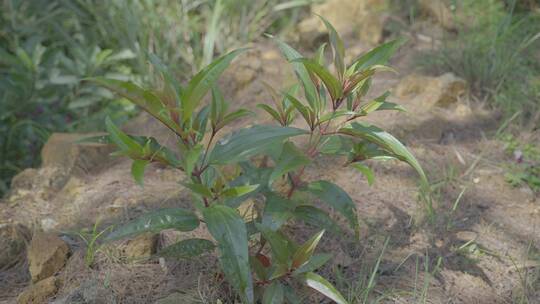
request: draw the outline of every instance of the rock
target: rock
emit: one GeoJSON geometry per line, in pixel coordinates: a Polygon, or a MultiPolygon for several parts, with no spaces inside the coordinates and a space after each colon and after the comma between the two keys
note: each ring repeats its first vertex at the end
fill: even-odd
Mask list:
{"type": "Polygon", "coordinates": [[[110,153],[113,149],[108,145],[93,143],[77,143],[77,141],[84,138],[102,135],[102,133],[89,133],[85,134],[69,133],[53,133],[46,142],[41,152],[42,162],[42,167],[50,166],[63,168],[67,170],[82,170],[87,171],[98,165],[100,161],[110,153]]]}
{"type": "Polygon", "coordinates": [[[465,242],[475,241],[477,239],[478,235],[479,234],[473,231],[458,231],[456,234],[456,239],[465,242]]]}
{"type": "Polygon", "coordinates": [[[103,283],[101,283],[96,280],[86,280],[77,288],[73,290],[66,296],[56,300],[57,301],[51,302],[54,304],[113,304],[117,302],[114,294],[112,290],[105,287],[103,283]]]}
{"type": "Polygon", "coordinates": [[[8,224],[0,224],[0,270],[9,268],[13,266],[19,262],[23,261],[27,243],[29,239],[29,231],[24,227],[20,225],[8,224]]]}
{"type": "Polygon", "coordinates": [[[29,190],[33,188],[32,187],[34,183],[33,182],[39,174],[37,169],[31,168],[27,168],[22,171],[15,176],[13,178],[11,182],[11,188],[25,189],[29,190]]]}
{"type": "Polygon", "coordinates": [[[456,28],[452,11],[442,0],[418,0],[418,4],[420,8],[421,12],[431,17],[439,24],[444,28],[448,30],[455,30],[456,28]]]}
{"type": "Polygon", "coordinates": [[[56,235],[51,233],[36,233],[33,237],[28,250],[28,254],[29,268],[33,283],[42,280],[51,276],[63,268],[68,258],[69,248],[67,244],[60,238],[56,235]]]}
{"type": "Polygon", "coordinates": [[[158,236],[157,234],[148,233],[139,236],[133,239],[128,241],[126,245],[124,245],[123,250],[125,256],[129,258],[142,258],[149,257],[156,252],[158,236]]]}
{"type": "Polygon", "coordinates": [[[399,98],[409,98],[413,97],[419,105],[425,108],[434,106],[445,107],[456,103],[467,91],[467,85],[465,81],[455,76],[451,73],[447,73],[437,77],[433,77],[413,74],[404,78],[398,85],[395,91],[395,95],[399,98]]]}
{"type": "MultiPolygon", "coordinates": [[[[357,0],[353,1],[347,0],[328,0],[321,4],[313,5],[311,9],[312,13],[320,15],[327,19],[336,29],[342,35],[347,35],[352,34],[365,43],[373,45],[378,43],[382,40],[383,34],[383,29],[386,18],[387,0],[357,0]]],[[[301,41],[311,45],[322,34],[326,33],[326,29],[324,25],[315,14],[300,23],[298,28],[301,41]]]]}
{"type": "Polygon", "coordinates": [[[17,297],[17,304],[37,304],[46,303],[46,300],[52,296],[56,293],[59,287],[59,282],[57,277],[52,276],[31,285],[17,297]]]}

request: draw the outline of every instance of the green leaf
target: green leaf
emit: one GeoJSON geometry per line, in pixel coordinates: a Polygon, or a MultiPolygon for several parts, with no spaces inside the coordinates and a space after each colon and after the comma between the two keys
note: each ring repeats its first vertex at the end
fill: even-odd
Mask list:
{"type": "Polygon", "coordinates": [[[329,39],[331,44],[334,57],[334,63],[339,75],[340,80],[343,80],[343,76],[345,72],[345,66],[344,62],[345,52],[344,44],[341,38],[335,29],[328,20],[323,17],[319,15],[318,16],[324,23],[328,31],[329,35],[329,39]]]}
{"type": "Polygon", "coordinates": [[[284,300],[284,291],[283,286],[281,283],[277,282],[273,282],[270,286],[267,287],[263,295],[262,304],[282,304],[284,300]]]}
{"type": "Polygon", "coordinates": [[[347,110],[338,110],[336,111],[330,112],[325,114],[321,116],[319,120],[319,124],[321,124],[329,120],[331,120],[340,117],[349,115],[353,115],[357,114],[356,112],[347,110]]]}
{"type": "Polygon", "coordinates": [[[286,96],[289,102],[291,102],[292,106],[300,113],[308,125],[313,131],[314,127],[314,120],[315,116],[312,110],[308,107],[303,105],[298,99],[291,95],[287,94],[286,95],[286,96]]]}
{"type": "Polygon", "coordinates": [[[317,90],[311,79],[309,73],[303,63],[298,62],[294,62],[294,60],[304,57],[301,54],[287,44],[283,42],[278,39],[275,39],[282,53],[287,60],[292,63],[293,66],[298,79],[299,79],[302,84],[304,88],[304,93],[307,100],[313,110],[318,113],[320,109],[320,103],[317,90]]]}
{"type": "Polygon", "coordinates": [[[243,117],[248,116],[253,114],[254,113],[250,111],[245,109],[240,109],[238,110],[230,113],[224,116],[223,120],[219,123],[217,124],[216,129],[217,130],[218,130],[229,124],[234,121],[243,117]]]}
{"type": "Polygon", "coordinates": [[[212,87],[211,113],[210,115],[211,119],[212,125],[215,128],[219,122],[223,119],[224,113],[226,112],[228,105],[225,101],[223,96],[221,92],[217,86],[212,87]]]}
{"type": "Polygon", "coordinates": [[[254,304],[254,293],[249,260],[247,231],[243,220],[235,210],[227,206],[215,204],[203,210],[203,215],[209,231],[218,243],[220,251],[220,262],[224,273],[230,284],[236,289],[244,303],[250,304],[254,304]]]}
{"type": "Polygon", "coordinates": [[[296,128],[276,126],[258,125],[250,128],[242,129],[227,136],[219,141],[215,146],[210,157],[210,163],[215,164],[224,164],[243,161],[251,157],[264,152],[277,144],[290,137],[305,134],[308,132],[296,128]]]}
{"type": "Polygon", "coordinates": [[[308,240],[301,246],[297,249],[293,256],[292,263],[292,268],[296,269],[300,267],[309,261],[314,253],[315,249],[323,235],[325,231],[323,230],[316,234],[308,240]]]}
{"type": "Polygon", "coordinates": [[[266,199],[265,206],[262,219],[262,225],[274,231],[278,230],[289,219],[293,216],[294,206],[294,202],[290,200],[281,197],[273,193],[266,194],[266,199]]]}
{"type": "Polygon", "coordinates": [[[288,265],[280,264],[276,265],[273,265],[269,271],[270,275],[268,279],[269,280],[275,280],[281,278],[286,275],[289,271],[289,269],[288,265]]]}
{"type": "Polygon", "coordinates": [[[254,185],[247,185],[229,188],[223,191],[221,194],[224,198],[235,198],[249,193],[256,190],[259,186],[258,184],[254,185]]]}
{"type": "Polygon", "coordinates": [[[299,268],[294,271],[292,275],[299,275],[308,272],[312,272],[318,269],[328,262],[331,259],[333,255],[331,254],[316,254],[318,255],[313,255],[311,259],[306,263],[299,268]]]}
{"type": "Polygon", "coordinates": [[[286,142],[283,147],[282,152],[278,159],[276,160],[276,164],[274,169],[270,177],[269,183],[278,178],[287,173],[295,170],[310,163],[310,159],[302,152],[291,142],[286,142]]]}
{"type": "Polygon", "coordinates": [[[365,104],[360,107],[359,112],[365,115],[375,111],[388,110],[406,111],[403,107],[399,105],[394,103],[388,102],[386,100],[390,94],[390,92],[385,92],[384,94],[365,104]]]}
{"type": "Polygon", "coordinates": [[[158,256],[169,257],[183,259],[196,257],[204,253],[212,251],[215,247],[214,243],[206,239],[201,239],[195,238],[193,239],[188,239],[180,241],[165,248],[158,252],[158,256]]]}
{"type": "Polygon", "coordinates": [[[180,168],[181,166],[179,161],[176,157],[174,152],[164,146],[160,145],[156,139],[152,137],[140,136],[134,136],[128,135],[143,147],[144,144],[143,153],[137,156],[153,162],[160,162],[171,166],[176,168],[180,168]]]}
{"type": "Polygon", "coordinates": [[[169,111],[164,106],[160,99],[151,91],[142,88],[133,83],[114,79],[109,79],[100,77],[86,79],[96,83],[107,88],[112,91],[129,100],[141,108],[160,121],[171,130],[180,136],[182,135],[179,127],[169,116],[169,111]]]}
{"type": "Polygon", "coordinates": [[[182,151],[184,155],[184,169],[185,175],[189,177],[192,173],[195,166],[201,155],[203,149],[203,145],[196,145],[190,149],[186,151],[182,151]]]}
{"type": "Polygon", "coordinates": [[[158,232],[165,229],[176,229],[182,231],[191,231],[198,227],[199,223],[199,219],[192,211],[181,208],[168,208],[150,212],[149,212],[113,230],[106,238],[106,240],[110,241],[133,236],[148,232],[158,232]]]}
{"type": "Polygon", "coordinates": [[[109,134],[111,140],[123,151],[133,155],[139,154],[142,150],[142,146],[137,142],[129,136],[120,130],[112,121],[108,116],[105,122],[106,124],[106,128],[109,134]]]}
{"type": "Polygon", "coordinates": [[[364,70],[371,67],[375,65],[383,65],[387,64],[389,60],[393,55],[406,41],[406,39],[401,38],[383,44],[373,49],[367,53],[354,60],[352,64],[347,71],[349,75],[353,74],[355,72],[364,70]]]}
{"type": "Polygon", "coordinates": [[[343,96],[343,92],[341,84],[338,79],[337,79],[324,67],[315,61],[311,59],[303,58],[300,58],[293,61],[296,62],[301,62],[305,66],[307,70],[313,73],[319,77],[323,82],[329,93],[333,101],[337,100],[343,96]]]}
{"type": "Polygon", "coordinates": [[[265,111],[274,118],[277,122],[282,123],[282,120],[278,112],[274,109],[268,105],[264,104],[258,104],[257,107],[262,109],[265,111]]]}
{"type": "Polygon", "coordinates": [[[265,240],[269,242],[272,252],[273,257],[278,264],[283,265],[288,265],[289,258],[290,256],[288,240],[284,237],[279,232],[273,231],[265,226],[258,223],[256,223],[255,226],[260,231],[263,236],[265,240]]]}
{"type": "Polygon", "coordinates": [[[143,185],[144,173],[146,166],[148,165],[150,161],[137,159],[133,161],[131,169],[131,173],[134,179],[138,184],[142,186],[143,185]]]}
{"type": "MultiPolygon", "coordinates": [[[[154,54],[150,53],[149,56],[149,60],[154,67],[161,73],[166,83],[166,94],[172,94],[175,101],[178,102],[180,101],[179,95],[181,91],[180,86],[178,82],[173,75],[173,74],[163,62],[161,59],[154,54]]],[[[181,106],[180,104],[176,104],[176,107],[181,106]]]]}
{"type": "Polygon", "coordinates": [[[359,90],[360,92],[360,96],[364,96],[362,95],[368,92],[363,92],[362,89],[369,89],[369,87],[364,87],[364,84],[369,80],[372,78],[369,78],[375,74],[375,70],[371,69],[366,70],[360,71],[352,75],[347,79],[346,86],[344,94],[347,94],[347,96],[351,96],[350,93],[354,93],[359,90]]]}
{"type": "Polygon", "coordinates": [[[207,92],[213,87],[215,83],[231,62],[238,54],[246,50],[247,49],[238,49],[220,57],[204,68],[191,79],[184,91],[182,96],[183,102],[183,121],[185,122],[189,120],[193,112],[207,92]]]}
{"type": "Polygon", "coordinates": [[[200,195],[204,197],[211,198],[214,196],[211,190],[205,185],[197,183],[184,183],[184,187],[185,186],[189,189],[195,193],[200,195]]]}
{"type": "Polygon", "coordinates": [[[338,304],[347,304],[347,302],[341,294],[336,290],[334,286],[322,277],[312,272],[308,272],[304,277],[303,283],[307,286],[317,291],[330,299],[334,301],[338,304]]]}
{"type": "Polygon", "coordinates": [[[324,54],[325,48],[327,44],[325,43],[323,43],[317,50],[314,57],[314,60],[319,63],[319,64],[323,66],[325,65],[324,54]]]}
{"type": "Polygon", "coordinates": [[[349,126],[341,129],[337,132],[344,134],[364,139],[379,146],[383,149],[390,153],[395,157],[409,164],[416,170],[420,177],[423,184],[426,185],[428,184],[427,178],[422,168],[416,159],[400,141],[390,134],[375,126],[365,123],[354,122],[349,126]]]}
{"type": "Polygon", "coordinates": [[[289,304],[302,304],[302,302],[294,290],[291,286],[285,286],[285,297],[287,300],[289,304]]]}
{"type": "Polygon", "coordinates": [[[351,227],[358,233],[358,222],[356,209],[356,205],[350,196],[340,187],[333,183],[326,181],[318,181],[308,184],[307,190],[319,198],[325,203],[344,216],[349,222],[351,227]]]}
{"type": "Polygon", "coordinates": [[[323,144],[319,151],[324,154],[344,155],[348,154],[353,148],[353,143],[351,138],[339,135],[331,135],[326,138],[323,142],[323,144]]]}
{"type": "Polygon", "coordinates": [[[294,211],[294,217],[295,217],[316,228],[323,228],[336,235],[341,235],[342,231],[335,221],[329,216],[327,212],[312,206],[303,205],[305,206],[298,206],[294,211]]]}
{"type": "Polygon", "coordinates": [[[372,185],[374,181],[374,174],[372,170],[368,167],[360,163],[356,162],[357,163],[352,163],[351,166],[357,170],[365,176],[367,180],[369,185],[372,185]]]}

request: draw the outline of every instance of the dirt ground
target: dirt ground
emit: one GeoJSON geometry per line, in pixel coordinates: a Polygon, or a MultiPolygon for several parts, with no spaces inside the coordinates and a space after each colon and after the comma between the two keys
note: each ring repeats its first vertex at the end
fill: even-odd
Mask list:
{"type": "MultiPolygon", "coordinates": [[[[307,172],[308,180],[329,179],[344,188],[357,203],[362,226],[361,238],[357,241],[351,236],[326,235],[319,250],[336,252],[336,258],[323,270],[353,303],[459,303],[468,304],[521,303],[540,303],[540,199],[526,188],[513,188],[504,181],[505,163],[512,160],[504,151],[504,145],[493,136],[501,122],[498,114],[485,109],[484,105],[469,101],[466,95],[453,104],[443,107],[430,104],[429,97],[413,94],[404,98],[392,98],[407,109],[407,113],[378,113],[370,116],[369,121],[395,133],[412,151],[427,172],[432,185],[434,212],[429,214],[419,197],[418,179],[413,171],[405,165],[395,162],[369,162],[376,174],[376,181],[371,187],[359,173],[344,167],[338,161],[321,158],[307,172]],[[372,272],[376,274],[373,286],[368,282],[372,272]]],[[[151,167],[146,174],[144,189],[130,181],[128,160],[106,158],[101,166],[92,167],[70,176],[59,187],[30,185],[14,190],[5,203],[10,207],[2,209],[2,218],[19,218],[27,224],[33,221],[52,223],[53,230],[66,231],[89,227],[104,213],[109,220],[130,218],[146,210],[165,206],[188,204],[189,196],[178,184],[182,176],[169,169],[151,167]]],[[[84,267],[84,246],[74,237],[74,252],[61,276],[63,285],[55,298],[59,299],[90,279],[108,283],[119,303],[153,303],[167,296],[174,300],[166,303],[215,303],[215,299],[226,295],[227,291],[216,275],[216,258],[208,256],[196,261],[177,261],[157,259],[138,261],[126,261],[105,250],[98,255],[94,268],[84,267]]],[[[278,87],[291,81],[293,75],[272,44],[261,43],[247,54],[243,62],[234,64],[224,78],[223,84],[234,103],[255,110],[258,114],[257,123],[269,122],[268,117],[256,110],[255,104],[269,100],[261,80],[278,87]]],[[[395,88],[403,78],[416,71],[413,58],[417,50],[426,47],[420,42],[412,42],[398,53],[392,64],[399,71],[398,75],[384,74],[376,78],[372,95],[395,88]]],[[[24,264],[0,273],[0,303],[14,303],[16,295],[25,287],[28,277],[24,264]]],[[[126,128],[167,140],[168,136],[143,115],[132,122],[126,128]]],[[[302,238],[314,231],[311,226],[294,231],[296,237],[302,238]]],[[[357,52],[367,49],[362,45],[352,45],[348,48],[357,52]]],[[[319,303],[320,299],[309,295],[308,303],[319,303]]],[[[40,168],[33,178],[47,174],[40,168]]],[[[167,236],[161,236],[162,245],[167,242],[167,236]]]]}

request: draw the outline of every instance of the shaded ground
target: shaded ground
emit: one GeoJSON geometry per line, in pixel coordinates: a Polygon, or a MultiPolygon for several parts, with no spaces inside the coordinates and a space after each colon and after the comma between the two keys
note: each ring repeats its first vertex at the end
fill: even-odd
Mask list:
{"type": "MultiPolygon", "coordinates": [[[[477,106],[471,107],[464,99],[443,107],[433,104],[429,94],[416,93],[393,99],[408,109],[408,113],[378,113],[370,117],[370,121],[393,132],[406,143],[427,171],[433,184],[434,214],[427,214],[419,198],[416,174],[405,165],[393,162],[371,163],[376,175],[375,185],[369,186],[364,178],[352,169],[342,168],[339,162],[321,159],[307,173],[309,179],[328,179],[342,186],[357,202],[363,229],[360,242],[349,238],[327,237],[320,250],[336,252],[336,259],[325,269],[345,294],[360,303],[369,289],[368,299],[389,303],[540,303],[539,254],[536,248],[540,248],[540,200],[526,189],[512,188],[504,181],[503,166],[507,159],[503,144],[492,138],[500,121],[496,114],[488,112],[477,106]],[[376,285],[366,289],[367,282],[384,247],[381,262],[377,270],[376,285]]],[[[147,210],[165,206],[189,204],[189,196],[179,184],[182,177],[178,171],[153,166],[147,170],[144,189],[138,186],[129,178],[129,160],[108,158],[106,149],[87,147],[81,153],[68,146],[69,155],[46,162],[42,169],[25,171],[16,181],[11,194],[5,200],[0,215],[1,222],[17,221],[33,229],[42,228],[65,232],[91,226],[99,217],[104,222],[129,219],[147,210]],[[96,155],[85,161],[89,150],[96,155]],[[73,156],[75,161],[65,161],[73,156]]],[[[153,259],[136,263],[118,258],[113,252],[100,253],[94,269],[86,268],[82,261],[83,251],[77,248],[61,275],[65,285],[60,289],[59,298],[90,278],[109,284],[121,303],[151,303],[174,292],[180,304],[218,297],[220,281],[216,276],[213,256],[200,261],[175,262],[153,259]]],[[[258,114],[257,123],[269,122],[269,118],[255,109],[255,104],[269,100],[261,80],[278,87],[292,81],[292,74],[273,45],[259,44],[225,75],[223,85],[234,104],[254,109],[258,114]]],[[[400,52],[394,62],[401,75],[386,74],[376,78],[372,95],[377,95],[390,88],[395,88],[403,77],[413,70],[412,55],[422,44],[412,44],[400,52]]],[[[24,285],[24,266],[0,273],[0,303],[11,303],[24,285]],[[18,275],[23,280],[11,280],[18,275]]],[[[130,123],[126,128],[140,134],[150,134],[165,142],[168,134],[143,115],[130,123]]],[[[55,155],[67,148],[54,145],[48,153],[55,155]]],[[[310,233],[311,227],[294,232],[299,238],[310,233]]],[[[365,49],[361,44],[350,47],[357,51],[365,49]]],[[[166,234],[161,240],[162,244],[168,241],[166,234]]],[[[74,244],[82,245],[73,237],[74,244]]],[[[307,302],[319,302],[314,298],[307,302]]]]}

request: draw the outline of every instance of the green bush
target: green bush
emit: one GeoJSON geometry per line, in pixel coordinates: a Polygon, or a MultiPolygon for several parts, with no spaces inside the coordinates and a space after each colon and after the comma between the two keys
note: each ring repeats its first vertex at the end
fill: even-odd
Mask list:
{"type": "Polygon", "coordinates": [[[325,68],[324,44],[313,58],[306,58],[285,43],[275,40],[283,54],[295,70],[305,101],[298,99],[292,90],[280,94],[270,88],[275,103],[258,105],[276,121],[276,125],[257,125],[222,135],[221,129],[239,119],[244,119],[253,114],[245,109],[230,110],[215,82],[231,62],[243,49],[233,51],[208,64],[182,87],[175,79],[171,71],[154,55],[149,57],[164,82],[159,89],[147,89],[130,82],[104,78],[92,78],[95,82],[130,100],[157,119],[176,137],[178,152],[162,146],[153,138],[126,135],[110,119],[106,120],[108,139],[120,149],[114,154],[133,159],[131,170],[134,179],[142,185],[145,168],[151,163],[159,163],[181,170],[185,175],[184,186],[192,192],[195,211],[183,208],[162,209],[148,213],[114,229],[105,237],[109,241],[170,228],[189,232],[203,223],[215,240],[185,239],[164,249],[160,254],[184,258],[193,257],[218,248],[222,272],[243,303],[272,303],[295,302],[298,296],[293,288],[299,284],[312,288],[338,303],[347,302],[331,283],[314,272],[331,258],[330,254],[316,254],[315,250],[325,231],[349,231],[358,237],[359,227],[355,201],[338,185],[324,180],[304,181],[303,172],[318,156],[325,155],[348,158],[346,164],[365,176],[370,184],[373,180],[373,173],[363,162],[369,159],[398,159],[411,165],[419,174],[424,185],[428,182],[416,158],[395,138],[380,128],[358,120],[375,111],[386,110],[404,110],[398,105],[387,101],[388,92],[372,100],[366,99],[374,73],[393,70],[385,65],[403,41],[397,40],[383,44],[345,66],[343,42],[331,25],[323,19],[328,29],[336,74],[325,68]],[[287,235],[285,227],[296,221],[302,221],[321,229],[302,244],[298,244],[287,235]],[[348,221],[349,229],[341,227],[322,209],[312,203],[317,198],[348,221]],[[236,208],[249,201],[254,202],[249,216],[242,216],[236,208]],[[304,128],[290,127],[298,115],[303,121],[304,128]],[[298,146],[293,137],[306,137],[306,144],[298,146]],[[209,104],[204,104],[203,99],[210,91],[213,95],[209,104]]]}
{"type": "Polygon", "coordinates": [[[134,107],[92,83],[81,82],[81,78],[101,75],[110,78],[135,81],[140,84],[150,84],[157,80],[150,78],[145,54],[149,52],[156,53],[166,64],[177,68],[175,78],[185,80],[186,71],[195,72],[200,66],[208,64],[215,55],[255,38],[266,30],[281,31],[298,13],[298,9],[311,1],[249,0],[189,1],[167,0],[163,1],[149,0],[52,0],[8,0],[0,2],[0,133],[0,197],[8,188],[11,177],[22,169],[40,165],[39,151],[51,132],[101,130],[104,117],[108,115],[118,123],[134,114],[134,107]]]}
{"type": "Polygon", "coordinates": [[[107,91],[93,84],[80,82],[82,78],[91,75],[106,75],[127,80],[134,80],[138,78],[130,62],[136,57],[132,50],[117,48],[111,49],[112,45],[100,44],[94,29],[84,24],[85,20],[78,18],[62,1],[3,1],[0,5],[0,94],[0,134],[0,195],[7,189],[10,178],[23,168],[39,165],[39,152],[51,131],[85,130],[96,129],[107,114],[115,118],[126,118],[133,107],[115,97],[107,91]]]}
{"type": "Polygon", "coordinates": [[[421,63],[428,69],[440,72],[450,71],[466,80],[470,84],[473,94],[480,99],[486,99],[504,111],[508,116],[519,110],[523,111],[525,119],[533,118],[540,110],[539,80],[540,68],[536,52],[540,46],[540,15],[536,12],[521,11],[518,13],[514,12],[515,1],[508,1],[507,7],[502,0],[477,1],[471,0],[457,1],[456,15],[455,19],[458,26],[457,34],[448,34],[441,47],[434,51],[421,56],[421,63]]]}

